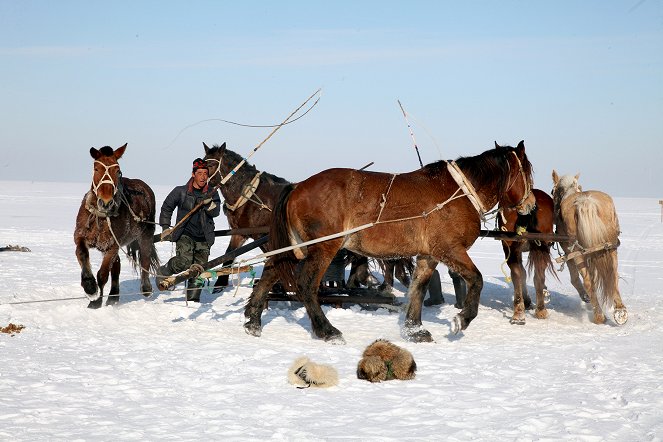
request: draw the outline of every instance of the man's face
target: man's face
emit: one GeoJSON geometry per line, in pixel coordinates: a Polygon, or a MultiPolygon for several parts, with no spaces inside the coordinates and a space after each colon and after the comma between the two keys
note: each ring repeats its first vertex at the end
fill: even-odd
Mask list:
{"type": "Polygon", "coordinates": [[[204,188],[207,183],[208,175],[208,170],[206,169],[197,169],[192,175],[194,179],[193,183],[194,187],[200,189],[204,188]]]}

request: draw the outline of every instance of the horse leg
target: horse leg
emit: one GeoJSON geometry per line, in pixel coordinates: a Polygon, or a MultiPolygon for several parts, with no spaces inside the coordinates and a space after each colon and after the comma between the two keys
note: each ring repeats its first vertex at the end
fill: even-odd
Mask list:
{"type": "Polygon", "coordinates": [[[547,290],[545,283],[545,274],[547,266],[546,261],[540,258],[547,254],[549,257],[549,250],[545,251],[545,250],[536,249],[532,246],[530,249],[530,255],[529,259],[534,259],[534,283],[536,294],[536,305],[535,316],[539,319],[544,319],[548,318],[548,312],[545,306],[547,290]]]}
{"type": "Polygon", "coordinates": [[[81,285],[90,301],[97,301],[99,297],[98,287],[94,276],[91,270],[89,255],[89,250],[83,238],[76,238],[76,253],[77,259],[81,268],[81,285]]]}
{"type": "Polygon", "coordinates": [[[587,267],[586,261],[582,258],[575,258],[575,264],[582,278],[584,288],[589,295],[590,302],[593,309],[593,322],[597,324],[601,324],[605,323],[605,318],[594,287],[593,285],[592,278],[587,267]]]}
{"type": "Polygon", "coordinates": [[[139,260],[141,269],[141,292],[143,296],[148,297],[152,294],[153,288],[149,276],[149,270],[151,266],[153,249],[152,235],[146,238],[142,237],[139,243],[139,260]]]}
{"type": "MultiPolygon", "coordinates": [[[[409,287],[411,281],[409,276],[406,270],[405,263],[405,258],[395,261],[394,266],[394,271],[393,273],[396,279],[398,279],[405,287],[409,287]]],[[[392,285],[393,287],[393,282],[392,285]]]]}
{"type": "Polygon", "coordinates": [[[618,325],[622,325],[627,322],[628,318],[627,310],[622,301],[621,296],[619,290],[619,277],[617,269],[618,269],[618,256],[616,250],[612,250],[609,252],[612,261],[612,265],[615,291],[613,297],[614,303],[614,307],[613,318],[618,325]]]}
{"type": "Polygon", "coordinates": [[[416,265],[413,278],[408,289],[407,296],[409,300],[406,314],[406,318],[402,330],[402,334],[405,339],[415,342],[433,342],[432,335],[423,326],[421,320],[421,314],[423,299],[431,277],[438,261],[429,256],[418,256],[416,259],[416,265]]]}
{"type": "Polygon", "coordinates": [[[450,257],[445,264],[465,280],[467,291],[463,309],[455,316],[452,328],[452,333],[456,334],[466,329],[471,321],[477,316],[481,292],[483,287],[483,281],[482,274],[474,264],[465,250],[462,250],[462,253],[458,253],[454,258],[450,257]]]}
{"type": "MultiPolygon", "coordinates": [[[[119,260],[118,249],[114,247],[114,248],[106,252],[103,256],[102,263],[97,273],[97,284],[99,288],[99,297],[98,302],[92,302],[87,306],[90,308],[96,308],[100,307],[102,303],[103,293],[103,289],[108,281],[110,273],[111,268],[115,261],[115,260],[119,260]]],[[[118,286],[118,293],[119,291],[119,284],[118,286]]]]}
{"type": "Polygon", "coordinates": [[[108,297],[106,303],[107,306],[114,305],[119,303],[119,279],[121,267],[121,261],[118,255],[116,255],[116,259],[112,262],[111,269],[111,286],[108,297]]]}
{"type": "MultiPolygon", "coordinates": [[[[514,292],[513,301],[513,315],[510,321],[511,324],[524,325],[526,320],[525,313],[526,306],[524,298],[523,287],[526,283],[526,275],[524,267],[522,264],[522,254],[519,245],[513,243],[508,245],[503,242],[503,247],[507,260],[507,264],[510,269],[514,292]]],[[[529,302],[531,305],[531,298],[529,302]]]]}
{"type": "Polygon", "coordinates": [[[309,247],[307,257],[300,264],[299,275],[297,278],[297,290],[309,316],[314,334],[325,341],[336,344],[345,343],[342,334],[339,330],[332,326],[322,310],[318,298],[318,288],[325,272],[340,246],[340,242],[336,241],[309,247]]]}
{"type": "Polygon", "coordinates": [[[244,314],[247,321],[244,326],[246,333],[257,337],[261,337],[261,315],[267,304],[267,296],[274,285],[278,281],[278,277],[277,273],[273,267],[271,259],[266,263],[261,276],[258,282],[254,287],[249,299],[246,304],[244,314]]]}
{"type": "MultiPolygon", "coordinates": [[[[590,298],[579,276],[579,269],[574,260],[568,260],[567,263],[571,281],[571,283],[578,293],[582,301],[586,303],[590,303],[590,298]]],[[[567,245],[563,245],[562,248],[566,256],[571,252],[571,244],[567,245]]]]}
{"type": "MultiPolygon", "coordinates": [[[[245,237],[237,235],[232,235],[228,246],[225,253],[226,254],[236,249],[242,245],[246,241],[245,237]]],[[[213,293],[217,293],[222,292],[224,288],[228,286],[229,282],[229,275],[222,275],[217,278],[213,291],[213,293]]],[[[227,266],[231,265],[235,261],[232,259],[227,261],[223,262],[222,266],[227,266]]]]}
{"type": "Polygon", "coordinates": [[[379,290],[388,293],[392,293],[393,289],[394,282],[394,278],[395,264],[393,260],[383,260],[384,272],[383,279],[383,283],[379,286],[379,290]]]}

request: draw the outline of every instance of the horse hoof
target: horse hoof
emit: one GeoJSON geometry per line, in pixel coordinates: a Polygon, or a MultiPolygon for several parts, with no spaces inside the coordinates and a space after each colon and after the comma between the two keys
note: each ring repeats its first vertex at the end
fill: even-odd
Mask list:
{"type": "Polygon", "coordinates": [[[92,293],[86,293],[87,298],[91,301],[91,303],[99,300],[101,296],[99,291],[97,290],[96,290],[92,293]]]}
{"type": "Polygon", "coordinates": [[[337,334],[324,338],[324,341],[333,345],[344,345],[347,343],[342,335],[343,334],[337,334]]]}
{"type": "Polygon", "coordinates": [[[547,309],[540,309],[542,310],[537,310],[535,313],[536,318],[539,319],[547,319],[549,315],[547,309]]]}
{"type": "Polygon", "coordinates": [[[463,319],[460,315],[456,315],[453,320],[451,327],[451,332],[454,336],[458,334],[464,329],[463,324],[463,319]]]}
{"type": "Polygon", "coordinates": [[[626,309],[624,308],[618,308],[620,309],[615,309],[613,316],[613,317],[615,321],[618,325],[622,325],[626,323],[628,319],[628,314],[626,309]]]}
{"type": "Polygon", "coordinates": [[[261,325],[250,322],[248,322],[244,324],[244,329],[246,333],[252,336],[259,337],[261,336],[261,325]]]}
{"type": "Polygon", "coordinates": [[[403,330],[403,338],[411,342],[421,343],[422,342],[433,342],[433,338],[429,331],[424,328],[421,324],[411,326],[405,326],[403,330]]]}
{"type": "Polygon", "coordinates": [[[106,302],[106,306],[111,306],[115,305],[119,303],[119,296],[117,295],[109,295],[109,296],[106,302]]]}
{"type": "Polygon", "coordinates": [[[586,293],[582,293],[579,295],[582,301],[586,303],[590,303],[590,299],[589,297],[586,293]]]}
{"type": "Polygon", "coordinates": [[[526,321],[525,318],[519,318],[513,317],[512,319],[511,317],[510,323],[513,325],[525,325],[526,321]]]}
{"type": "Polygon", "coordinates": [[[101,298],[97,298],[99,299],[89,302],[89,303],[87,307],[89,309],[98,309],[102,307],[102,300],[101,298]]]}
{"type": "Polygon", "coordinates": [[[546,304],[550,303],[551,299],[550,293],[547,289],[543,289],[543,295],[544,303],[546,304]]]}

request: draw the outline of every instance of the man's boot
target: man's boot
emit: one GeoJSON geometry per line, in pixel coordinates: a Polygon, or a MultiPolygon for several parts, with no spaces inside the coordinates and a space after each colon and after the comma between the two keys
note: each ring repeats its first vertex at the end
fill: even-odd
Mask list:
{"type": "Polygon", "coordinates": [[[186,300],[194,302],[200,302],[200,295],[203,289],[203,285],[199,284],[195,279],[189,279],[187,282],[186,296],[186,300]]]}
{"type": "Polygon", "coordinates": [[[455,307],[462,309],[465,304],[465,300],[467,292],[466,281],[458,274],[449,270],[449,274],[451,277],[453,282],[456,299],[455,307]]]}
{"type": "Polygon", "coordinates": [[[444,303],[444,299],[442,293],[440,276],[438,271],[434,270],[428,284],[428,291],[429,297],[424,302],[424,306],[428,306],[439,305],[444,303]]]}

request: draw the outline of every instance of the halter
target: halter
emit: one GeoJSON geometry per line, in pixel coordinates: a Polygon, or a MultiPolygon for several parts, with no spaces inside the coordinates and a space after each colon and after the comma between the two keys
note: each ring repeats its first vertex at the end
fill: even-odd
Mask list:
{"type": "Polygon", "coordinates": [[[113,195],[115,195],[117,191],[117,186],[110,175],[109,170],[113,167],[119,167],[118,163],[107,165],[97,160],[93,162],[102,166],[106,169],[105,170],[100,181],[96,185],[94,182],[94,176],[92,182],[92,189],[95,195],[97,195],[99,188],[104,184],[110,184],[113,189],[113,195]]]}
{"type": "Polygon", "coordinates": [[[213,158],[209,158],[204,161],[208,162],[213,161],[217,163],[216,169],[212,175],[208,176],[207,184],[208,183],[209,184],[211,182],[212,178],[218,174],[221,176],[220,169],[221,160],[213,158]]]}
{"type": "MultiPolygon", "coordinates": [[[[527,181],[522,164],[515,151],[511,151],[515,158],[518,164],[519,170],[519,174],[522,178],[524,187],[526,190],[523,196],[519,202],[508,208],[514,208],[518,209],[530,195],[532,192],[532,188],[531,184],[527,181]]],[[[517,179],[516,177],[506,190],[506,191],[510,190],[515,183],[517,179]]]]}

